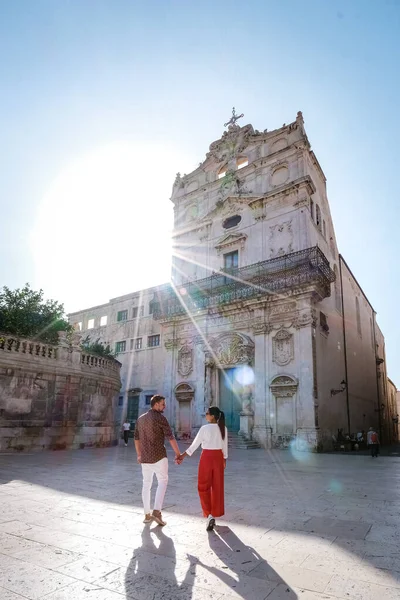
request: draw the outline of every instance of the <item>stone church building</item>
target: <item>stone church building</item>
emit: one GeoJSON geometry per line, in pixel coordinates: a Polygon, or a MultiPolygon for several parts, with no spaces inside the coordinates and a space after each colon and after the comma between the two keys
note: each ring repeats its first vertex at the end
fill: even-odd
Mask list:
{"type": "Polygon", "coordinates": [[[152,393],[163,393],[169,402],[166,414],[180,437],[192,437],[203,423],[207,406],[216,404],[225,412],[228,429],[267,448],[288,446],[294,440],[299,449],[330,449],[336,432],[356,433],[374,425],[381,430],[386,419],[390,431],[392,418],[385,394],[386,373],[384,339],[376,323],[376,314],[338,249],[326,191],[326,178],[306,135],[301,111],[294,122],[272,131],[256,131],[251,125],[239,126],[234,112],[221,138],[211,144],[205,159],[193,173],[176,177],[171,198],[174,208],[173,254],[171,280],[167,284],[115,298],[108,303],[70,314],[70,321],[86,335],[114,346],[122,363],[119,419],[127,416],[133,423],[148,407],[152,393]]]}

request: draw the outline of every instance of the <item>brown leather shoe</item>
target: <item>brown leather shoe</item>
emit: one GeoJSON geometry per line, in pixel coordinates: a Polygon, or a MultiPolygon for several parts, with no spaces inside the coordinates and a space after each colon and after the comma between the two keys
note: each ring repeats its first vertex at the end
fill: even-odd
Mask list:
{"type": "Polygon", "coordinates": [[[152,522],[153,520],[153,519],[150,513],[147,513],[145,516],[143,523],[147,524],[152,522]]]}
{"type": "Polygon", "coordinates": [[[155,510],[153,510],[152,515],[152,519],[158,523],[158,525],[163,526],[164,526],[167,524],[162,518],[162,516],[161,511],[155,510]]]}

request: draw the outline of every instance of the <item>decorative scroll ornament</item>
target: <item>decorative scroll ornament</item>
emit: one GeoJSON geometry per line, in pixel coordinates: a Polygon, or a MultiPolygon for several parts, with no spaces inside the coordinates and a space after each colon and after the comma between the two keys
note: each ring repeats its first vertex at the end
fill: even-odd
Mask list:
{"type": "Polygon", "coordinates": [[[293,335],[285,330],[281,330],[273,337],[273,347],[272,358],[275,363],[281,366],[284,366],[288,364],[293,360],[294,356],[294,350],[293,335]]]}
{"type": "Polygon", "coordinates": [[[178,370],[179,374],[185,377],[191,373],[193,369],[193,350],[186,344],[178,351],[178,370]]]}

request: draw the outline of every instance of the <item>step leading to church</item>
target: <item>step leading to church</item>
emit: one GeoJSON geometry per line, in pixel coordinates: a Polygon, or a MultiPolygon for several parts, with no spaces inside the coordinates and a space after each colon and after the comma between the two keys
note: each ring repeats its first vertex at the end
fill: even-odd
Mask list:
{"type": "Polygon", "coordinates": [[[254,440],[246,440],[243,436],[238,433],[228,432],[228,448],[241,449],[260,449],[261,447],[259,443],[254,440]]]}

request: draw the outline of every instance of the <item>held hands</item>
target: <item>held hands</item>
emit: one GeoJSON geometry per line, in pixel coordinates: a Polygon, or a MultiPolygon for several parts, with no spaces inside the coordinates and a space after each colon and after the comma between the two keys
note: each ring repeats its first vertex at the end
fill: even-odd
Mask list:
{"type": "Polygon", "coordinates": [[[140,465],[141,461],[141,455],[137,455],[137,461],[140,465]]]}
{"type": "Polygon", "coordinates": [[[184,453],[179,455],[176,455],[175,460],[174,459],[175,464],[180,465],[183,461],[185,457],[184,453]]]}

